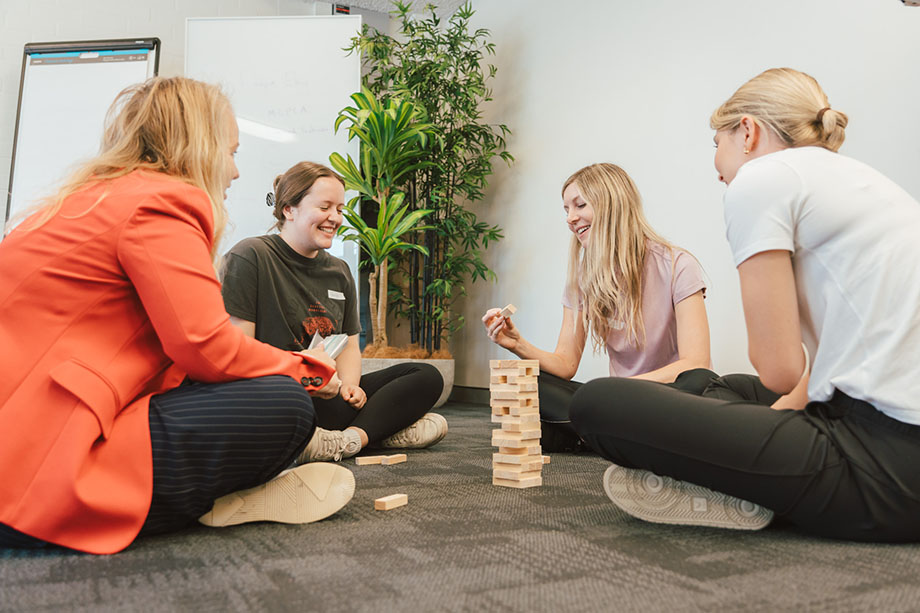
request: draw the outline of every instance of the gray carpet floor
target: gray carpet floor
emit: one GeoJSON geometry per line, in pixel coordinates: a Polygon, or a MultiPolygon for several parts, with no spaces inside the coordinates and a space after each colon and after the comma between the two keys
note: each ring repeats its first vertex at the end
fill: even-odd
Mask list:
{"type": "Polygon", "coordinates": [[[645,524],[622,513],[605,497],[600,480],[607,463],[595,456],[556,454],[544,469],[544,486],[519,491],[491,485],[490,417],[485,406],[450,403],[439,410],[450,422],[450,434],[432,449],[409,452],[407,463],[390,466],[355,466],[353,459],[343,462],[356,475],[357,491],[350,505],[331,518],[309,525],[252,524],[223,529],[195,528],[176,534],[139,540],[122,553],[111,556],[91,556],[59,550],[37,551],[0,550],[0,611],[451,611],[694,611],[701,610],[920,611],[919,546],[858,544],[815,539],[781,524],[753,533],[645,524]],[[400,492],[408,494],[408,506],[385,512],[373,510],[373,498],[400,492]]]}

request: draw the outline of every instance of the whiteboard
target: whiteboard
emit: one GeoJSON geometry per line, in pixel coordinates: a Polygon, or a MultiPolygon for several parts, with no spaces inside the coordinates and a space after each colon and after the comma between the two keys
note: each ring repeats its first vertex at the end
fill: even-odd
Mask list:
{"type": "MultiPolygon", "coordinates": [[[[347,55],[344,50],[361,28],[360,16],[300,16],[296,17],[212,18],[188,18],[186,35],[186,76],[220,85],[233,103],[240,130],[240,145],[236,160],[240,175],[228,191],[227,205],[231,224],[227,229],[220,250],[224,253],[243,238],[265,234],[275,221],[265,199],[272,187],[274,178],[298,162],[308,160],[329,165],[329,155],[334,151],[358,159],[358,142],[347,142],[347,130],[334,134],[334,122],[340,110],[352,104],[349,96],[360,89],[360,62],[357,54],[347,55]]],[[[358,252],[355,243],[336,238],[329,252],[347,262],[357,282],[358,252]]]]}
{"type": "Polygon", "coordinates": [[[7,220],[53,192],[75,164],[96,154],[100,144],[106,112],[120,90],[156,75],[160,39],[148,38],[25,44],[23,52],[23,62],[6,213],[7,220]]]}

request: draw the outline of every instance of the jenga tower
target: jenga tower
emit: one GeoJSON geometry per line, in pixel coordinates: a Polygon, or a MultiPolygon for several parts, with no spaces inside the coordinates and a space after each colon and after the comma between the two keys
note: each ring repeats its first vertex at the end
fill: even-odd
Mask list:
{"type": "Polygon", "coordinates": [[[539,360],[490,360],[491,375],[490,388],[492,422],[501,424],[501,428],[493,431],[492,445],[498,447],[498,453],[493,454],[493,485],[517,488],[524,488],[542,485],[541,473],[543,462],[540,444],[541,433],[537,382],[539,371],[539,360]]]}

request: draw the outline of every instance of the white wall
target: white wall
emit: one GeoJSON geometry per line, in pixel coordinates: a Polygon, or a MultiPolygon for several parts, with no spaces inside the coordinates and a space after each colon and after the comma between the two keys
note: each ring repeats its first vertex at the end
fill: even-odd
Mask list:
{"type": "MultiPolygon", "coordinates": [[[[510,355],[488,341],[478,320],[486,308],[512,302],[519,307],[514,322],[533,343],[552,351],[559,331],[568,239],[561,209],[560,186],[569,173],[590,162],[611,161],[624,167],[638,183],[650,222],[666,237],[690,250],[700,259],[711,280],[707,305],[712,331],[714,367],[720,372],[750,371],[737,281],[725,238],[721,210],[722,188],[712,164],[712,133],[707,124],[710,113],[747,79],[772,66],[792,66],[817,77],[834,105],[850,115],[850,125],[842,152],[872,164],[920,198],[920,20],[920,8],[906,8],[897,0],[708,0],[699,3],[682,0],[586,0],[566,9],[564,3],[517,0],[474,0],[474,27],[488,27],[497,46],[495,100],[488,112],[489,121],[505,123],[514,131],[508,148],[518,159],[510,170],[500,164],[480,211],[486,219],[504,227],[505,239],[490,250],[486,259],[499,276],[498,284],[475,283],[462,310],[469,324],[453,343],[459,385],[487,387],[487,359],[510,355]]],[[[607,373],[606,358],[587,351],[577,378],[584,380],[607,373]]]]}
{"type": "MultiPolygon", "coordinates": [[[[308,0],[83,0],[76,2],[65,0],[0,0],[0,190],[5,194],[9,184],[9,176],[23,48],[25,43],[155,36],[161,38],[160,76],[176,76],[184,73],[185,21],[187,17],[303,15],[330,14],[331,3],[308,0]]],[[[6,196],[0,199],[0,210],[5,210],[6,196]]],[[[377,15],[367,15],[364,19],[372,19],[379,23],[377,15]]],[[[227,44],[240,44],[246,41],[227,41],[227,44]]]]}

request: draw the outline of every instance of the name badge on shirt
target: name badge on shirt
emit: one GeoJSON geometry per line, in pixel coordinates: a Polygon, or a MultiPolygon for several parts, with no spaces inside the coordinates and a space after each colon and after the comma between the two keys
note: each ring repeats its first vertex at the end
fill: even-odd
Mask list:
{"type": "Polygon", "coordinates": [[[345,300],[344,294],[338,291],[329,288],[328,293],[328,297],[335,300],[345,300]]]}

